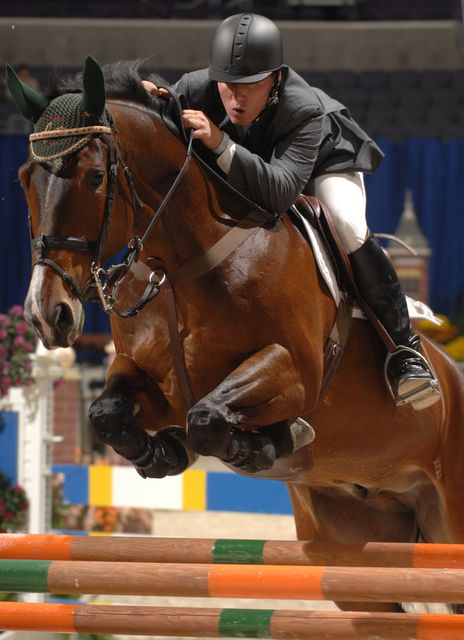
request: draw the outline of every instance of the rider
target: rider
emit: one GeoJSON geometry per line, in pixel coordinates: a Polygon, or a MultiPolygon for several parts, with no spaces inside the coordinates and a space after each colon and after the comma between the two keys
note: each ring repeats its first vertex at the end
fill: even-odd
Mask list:
{"type": "MultiPolygon", "coordinates": [[[[416,401],[416,408],[426,408],[440,397],[434,392],[435,378],[421,354],[419,337],[413,333],[406,303],[397,275],[383,250],[367,227],[365,209],[367,204],[362,173],[376,171],[384,154],[351,117],[346,107],[323,92],[307,84],[294,70],[283,64],[281,35],[276,25],[264,16],[249,13],[230,16],[221,22],[215,31],[211,43],[209,68],[184,74],[175,85],[176,90],[186,96],[190,108],[183,111],[184,126],[193,129],[193,136],[212,152],[214,160],[230,184],[267,210],[285,213],[301,193],[313,194],[329,209],[342,243],[349,256],[358,290],[398,348],[389,361],[389,373],[394,379],[393,390],[396,401],[416,401]]],[[[145,80],[143,85],[152,93],[166,97],[168,92],[145,80]]]]}

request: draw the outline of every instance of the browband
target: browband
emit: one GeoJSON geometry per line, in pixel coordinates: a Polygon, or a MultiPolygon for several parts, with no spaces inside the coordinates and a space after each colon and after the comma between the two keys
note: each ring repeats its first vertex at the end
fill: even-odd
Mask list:
{"type": "Polygon", "coordinates": [[[111,127],[100,125],[96,125],[92,126],[64,129],[56,129],[33,133],[29,134],[29,140],[32,142],[38,140],[66,137],[85,136],[89,134],[112,134],[112,130],[111,127]]]}

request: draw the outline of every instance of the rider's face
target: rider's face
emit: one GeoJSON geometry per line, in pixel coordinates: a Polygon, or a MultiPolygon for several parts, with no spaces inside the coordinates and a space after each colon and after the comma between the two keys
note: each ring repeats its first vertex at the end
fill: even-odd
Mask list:
{"type": "Polygon", "coordinates": [[[230,120],[234,125],[243,126],[249,126],[266,106],[272,90],[274,82],[274,74],[272,74],[260,82],[252,83],[227,83],[217,82],[218,90],[226,112],[230,120]]]}

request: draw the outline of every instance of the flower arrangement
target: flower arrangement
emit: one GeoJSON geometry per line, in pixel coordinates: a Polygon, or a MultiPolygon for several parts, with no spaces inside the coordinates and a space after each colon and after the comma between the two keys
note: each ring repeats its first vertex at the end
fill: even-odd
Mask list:
{"type": "Polygon", "coordinates": [[[23,488],[18,485],[11,484],[4,473],[0,470],[0,532],[13,531],[17,531],[23,529],[26,522],[26,517],[28,509],[28,501],[23,488]]]}
{"type": "Polygon", "coordinates": [[[33,330],[26,321],[23,314],[23,306],[15,305],[6,313],[0,313],[0,399],[8,394],[10,387],[29,385],[34,382],[32,375],[32,360],[31,355],[35,348],[37,339],[33,330]]]}

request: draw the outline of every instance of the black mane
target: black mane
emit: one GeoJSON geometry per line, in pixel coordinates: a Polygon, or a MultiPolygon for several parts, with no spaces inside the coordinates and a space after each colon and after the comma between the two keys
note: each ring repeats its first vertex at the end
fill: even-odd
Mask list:
{"type": "MultiPolygon", "coordinates": [[[[157,85],[164,85],[168,84],[160,75],[142,69],[143,60],[137,60],[119,61],[102,67],[104,78],[107,98],[126,100],[147,106],[156,108],[159,104],[159,99],[153,97],[145,90],[141,82],[142,79],[148,79],[157,85]]],[[[82,71],[73,76],[56,77],[52,80],[46,95],[49,100],[68,93],[81,93],[83,89],[82,82],[82,71]]]]}

